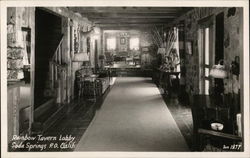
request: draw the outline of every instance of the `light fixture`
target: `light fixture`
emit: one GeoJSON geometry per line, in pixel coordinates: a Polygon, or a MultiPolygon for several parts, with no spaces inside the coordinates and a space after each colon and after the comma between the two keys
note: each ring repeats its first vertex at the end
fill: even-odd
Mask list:
{"type": "Polygon", "coordinates": [[[93,34],[93,36],[92,36],[94,40],[98,40],[99,38],[99,34],[93,34]]]}
{"type": "Polygon", "coordinates": [[[95,27],[92,27],[91,31],[88,33],[90,33],[93,40],[98,40],[100,37],[100,29],[95,27]]]}
{"type": "Polygon", "coordinates": [[[94,33],[96,34],[100,34],[100,29],[96,27],[92,28],[94,29],[94,33]]]}
{"type": "MultiPolygon", "coordinates": [[[[157,54],[166,55],[166,48],[162,47],[163,48],[158,48],[157,54]]],[[[167,55],[168,55],[168,54],[167,53],[167,55]]]]}
{"type": "MultiPolygon", "coordinates": [[[[213,65],[211,70],[210,71],[210,77],[217,79],[223,79],[227,78],[228,75],[226,69],[225,70],[225,65],[223,63],[224,61],[223,60],[219,60],[217,65],[213,65]]],[[[219,105],[218,106],[219,102],[217,101],[215,103],[215,112],[216,112],[215,116],[215,120],[211,122],[211,125],[210,123],[212,129],[215,130],[222,130],[224,126],[223,122],[220,120],[218,115],[219,105]]],[[[215,100],[219,100],[218,99],[222,97],[220,96],[222,95],[218,94],[218,91],[214,89],[215,99],[215,100]]]]}
{"type": "Polygon", "coordinates": [[[89,57],[87,53],[83,52],[82,53],[78,53],[74,54],[73,62],[78,62],[89,61],[89,57]]]}
{"type": "Polygon", "coordinates": [[[213,65],[211,70],[210,71],[210,77],[221,79],[223,79],[227,77],[227,75],[228,77],[227,72],[225,68],[225,65],[223,65],[223,60],[219,60],[218,64],[217,65],[213,65]]]}

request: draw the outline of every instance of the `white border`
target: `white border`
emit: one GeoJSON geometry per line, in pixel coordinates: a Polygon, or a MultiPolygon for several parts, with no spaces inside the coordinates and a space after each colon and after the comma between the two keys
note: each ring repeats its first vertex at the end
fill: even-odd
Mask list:
{"type": "Polygon", "coordinates": [[[32,158],[36,157],[40,158],[49,157],[100,157],[143,157],[147,158],[152,157],[228,157],[226,158],[233,157],[249,157],[250,154],[249,149],[249,79],[249,4],[248,0],[218,0],[206,1],[202,0],[198,1],[184,0],[175,1],[171,0],[124,0],[120,1],[116,0],[105,0],[101,1],[93,0],[77,1],[70,0],[65,1],[40,0],[42,1],[33,0],[23,1],[20,0],[16,1],[1,1],[1,8],[0,12],[1,18],[1,55],[1,153],[3,158],[26,157],[24,158],[32,157],[32,158]],[[244,16],[243,21],[244,25],[243,34],[244,41],[243,45],[244,49],[243,67],[244,71],[244,79],[243,77],[244,85],[244,111],[245,119],[244,117],[245,141],[245,152],[227,152],[217,153],[207,152],[203,153],[199,152],[38,152],[7,152],[7,92],[7,83],[6,79],[7,67],[5,62],[6,58],[7,39],[6,30],[7,7],[34,7],[36,6],[104,6],[142,6],[181,7],[185,6],[194,7],[244,7],[244,16]]]}

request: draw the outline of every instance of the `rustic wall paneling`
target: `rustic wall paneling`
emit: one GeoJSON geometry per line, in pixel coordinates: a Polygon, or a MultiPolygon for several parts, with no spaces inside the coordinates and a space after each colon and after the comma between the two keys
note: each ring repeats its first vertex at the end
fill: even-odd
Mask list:
{"type": "MultiPolygon", "coordinates": [[[[34,16],[35,8],[31,7],[24,7],[10,8],[10,6],[7,10],[7,19],[8,23],[12,19],[14,23],[14,30],[13,34],[14,40],[14,45],[8,44],[11,48],[17,47],[22,47],[22,51],[26,49],[24,43],[29,45],[29,52],[28,56],[30,64],[30,82],[16,82],[8,83],[8,134],[8,142],[9,142],[13,134],[20,135],[23,130],[23,122],[19,121],[25,118],[26,119],[22,121],[28,121],[28,128],[26,132],[30,132],[31,126],[34,116],[33,112],[34,106],[34,66],[34,48],[35,44],[34,40],[35,30],[34,16]],[[29,39],[23,39],[23,31],[25,32],[27,29],[29,34],[27,37],[29,39]],[[19,117],[21,113],[21,118],[19,117]]],[[[26,64],[28,64],[26,60],[26,64]]]]}

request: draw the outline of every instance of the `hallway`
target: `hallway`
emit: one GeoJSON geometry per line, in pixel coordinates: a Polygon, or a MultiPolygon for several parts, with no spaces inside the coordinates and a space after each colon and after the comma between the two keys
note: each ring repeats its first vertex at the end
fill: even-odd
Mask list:
{"type": "Polygon", "coordinates": [[[1,148],[8,152],[73,152],[78,155],[85,151],[109,152],[155,152],[159,151],[167,152],[234,151],[245,151],[245,141],[245,114],[244,99],[245,90],[243,79],[245,45],[244,34],[246,8],[240,5],[235,6],[199,5],[171,6],[167,3],[154,5],[145,5],[142,1],[142,6],[127,4],[121,7],[119,3],[110,6],[104,5],[63,5],[18,7],[14,5],[5,8],[4,20],[8,27],[3,27],[6,39],[3,54],[6,61],[2,68],[6,79],[2,84],[6,86],[2,91],[2,98],[6,98],[3,108],[5,123],[2,129],[6,129],[5,142],[1,143],[1,148]],[[236,145],[240,148],[228,148],[236,145]]]}
{"type": "Polygon", "coordinates": [[[76,151],[188,151],[188,148],[183,137],[172,116],[163,100],[163,99],[157,87],[152,82],[150,78],[144,78],[133,77],[129,78],[117,78],[113,88],[109,93],[100,110],[96,112],[96,114],[93,120],[76,147],[76,151]]]}

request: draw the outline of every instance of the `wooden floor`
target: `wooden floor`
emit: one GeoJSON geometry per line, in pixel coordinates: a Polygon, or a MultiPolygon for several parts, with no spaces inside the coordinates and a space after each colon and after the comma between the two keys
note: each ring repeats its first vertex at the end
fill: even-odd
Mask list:
{"type": "MultiPolygon", "coordinates": [[[[48,130],[45,134],[45,135],[52,136],[66,135],[71,134],[74,138],[75,136],[75,143],[77,144],[88,127],[90,123],[95,115],[96,111],[100,108],[104,100],[111,89],[113,87],[109,87],[111,88],[108,88],[103,96],[96,99],[97,100],[88,99],[84,99],[84,98],[75,101],[76,107],[64,118],[53,127],[48,130]]],[[[74,151],[74,148],[67,148],[65,149],[58,149],[57,151],[74,151]]],[[[53,149],[53,151],[56,151],[56,150],[53,149]]]]}
{"type": "Polygon", "coordinates": [[[172,97],[170,98],[165,95],[163,95],[164,100],[173,117],[179,128],[186,141],[187,144],[190,150],[192,150],[193,145],[192,141],[193,127],[193,123],[191,110],[190,106],[186,103],[180,103],[178,99],[179,98],[174,98],[172,97]]]}

